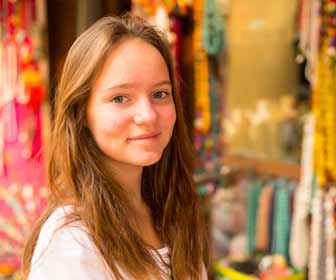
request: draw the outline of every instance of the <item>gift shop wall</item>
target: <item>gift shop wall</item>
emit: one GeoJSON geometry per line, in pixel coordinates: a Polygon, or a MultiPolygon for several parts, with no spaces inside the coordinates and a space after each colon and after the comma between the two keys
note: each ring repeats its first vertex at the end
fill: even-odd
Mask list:
{"type": "Polygon", "coordinates": [[[24,241],[33,224],[45,205],[46,192],[45,183],[44,154],[42,147],[48,121],[44,118],[47,110],[44,101],[48,80],[48,64],[46,42],[46,15],[45,2],[41,0],[31,0],[9,1],[0,0],[0,7],[0,277],[13,271],[19,266],[19,260],[24,241]]]}
{"type": "Polygon", "coordinates": [[[223,188],[217,189],[212,201],[212,216],[213,258],[219,260],[215,265],[218,279],[298,279],[335,279],[335,147],[335,107],[336,7],[336,1],[303,0],[299,1],[271,1],[266,4],[254,0],[239,7],[241,0],[230,1],[231,6],[228,18],[228,55],[229,59],[226,96],[226,113],[231,112],[224,119],[226,152],[224,158],[225,170],[231,171],[223,188]],[[285,94],[287,99],[281,99],[282,93],[274,99],[274,94],[281,89],[285,94]],[[257,86],[250,80],[248,87],[245,82],[256,75],[257,86]],[[244,99],[234,96],[248,93],[252,93],[244,99]],[[257,46],[256,52],[250,39],[254,39],[257,46]],[[284,29],[285,20],[293,22],[284,29]],[[278,81],[265,92],[272,81],[278,81]],[[296,122],[299,133],[294,133],[296,122]],[[294,54],[283,56],[284,51],[294,54]],[[244,63],[239,66],[239,61],[243,58],[244,63]],[[274,51],[280,45],[282,50],[274,51]],[[287,71],[279,71],[284,66],[287,71]],[[262,71],[266,65],[268,70],[262,71]],[[260,88],[264,82],[265,88],[260,88]]]}

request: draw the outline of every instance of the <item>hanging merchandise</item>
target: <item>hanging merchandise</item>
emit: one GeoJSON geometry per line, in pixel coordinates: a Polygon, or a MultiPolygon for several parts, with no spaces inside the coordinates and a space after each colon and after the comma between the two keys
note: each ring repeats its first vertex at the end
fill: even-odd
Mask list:
{"type": "Polygon", "coordinates": [[[229,185],[224,189],[219,189],[214,196],[216,198],[215,207],[216,211],[212,218],[215,224],[214,241],[225,243],[223,244],[215,244],[215,246],[223,252],[221,258],[216,257],[215,271],[221,276],[230,279],[240,279],[239,276],[252,277],[265,280],[276,279],[305,279],[305,274],[292,267],[288,259],[289,251],[288,247],[292,224],[292,211],[291,202],[297,190],[296,182],[281,178],[276,179],[268,178],[253,175],[248,179],[240,179],[238,184],[229,185]],[[243,216],[247,216],[246,223],[243,218],[237,215],[239,212],[229,212],[231,208],[234,208],[233,201],[237,199],[237,195],[244,196],[243,194],[247,195],[243,201],[247,213],[242,212],[243,216]],[[233,220],[241,220],[244,224],[246,235],[246,242],[240,241],[240,232],[230,231],[235,223],[230,222],[229,216],[233,220]],[[227,206],[219,208],[218,197],[217,193],[221,193],[222,201],[227,206]],[[248,251],[249,255],[243,254],[242,251],[248,251]],[[224,234],[219,231],[226,231],[228,236],[224,234]],[[244,243],[246,248],[240,247],[244,243]],[[238,249],[240,253],[234,253],[238,249]],[[221,209],[222,215],[218,214],[221,209]],[[230,198],[231,205],[228,204],[230,198]],[[232,274],[229,272],[237,272],[232,274]]]}
{"type": "Polygon", "coordinates": [[[148,18],[152,16],[156,13],[156,10],[158,7],[163,5],[169,14],[175,14],[184,15],[186,14],[188,9],[192,4],[193,0],[132,0],[132,11],[136,13],[140,13],[143,17],[148,18]]]}
{"type": "Polygon", "coordinates": [[[271,218],[271,213],[272,201],[274,189],[271,185],[266,185],[263,189],[260,195],[259,200],[259,206],[257,218],[256,239],[256,250],[262,252],[266,252],[269,248],[271,243],[269,234],[270,230],[271,218]]]}
{"type": "Polygon", "coordinates": [[[247,246],[249,254],[251,255],[257,251],[263,252],[286,253],[285,249],[282,249],[282,240],[286,238],[286,229],[283,228],[284,216],[282,211],[288,211],[288,205],[282,203],[282,197],[283,187],[279,186],[277,182],[271,182],[268,184],[264,185],[260,179],[255,184],[251,185],[248,189],[247,214],[247,246]],[[268,217],[265,221],[262,219],[268,217]]]}
{"type": "Polygon", "coordinates": [[[293,190],[293,186],[288,184],[283,180],[278,180],[276,184],[276,188],[275,195],[273,221],[273,232],[272,253],[277,255],[281,255],[288,260],[288,250],[290,227],[291,223],[290,202],[291,191],[293,190]]]}
{"type": "MultiPolygon", "coordinates": [[[[165,32],[170,43],[172,47],[172,51],[175,63],[176,71],[178,74],[178,76],[181,76],[181,49],[182,31],[182,27],[183,17],[187,15],[188,8],[191,6],[191,1],[177,1],[145,0],[132,0],[132,13],[147,19],[151,23],[155,25],[165,32]]],[[[182,96],[182,86],[179,82],[179,92],[182,96]]]]}
{"type": "Polygon", "coordinates": [[[313,194],[314,179],[313,164],[313,152],[314,130],[314,119],[311,113],[307,117],[304,129],[301,163],[301,176],[294,199],[294,211],[291,231],[290,248],[290,259],[293,266],[300,270],[304,270],[307,266],[308,262],[310,240],[309,239],[309,218],[311,202],[313,194]]]}
{"type": "Polygon", "coordinates": [[[193,37],[194,59],[194,91],[195,101],[194,140],[196,155],[196,159],[195,170],[196,174],[219,174],[222,147],[220,137],[220,117],[222,109],[222,99],[221,94],[218,90],[218,83],[222,77],[217,76],[216,65],[219,61],[217,56],[223,47],[222,44],[224,35],[223,30],[224,22],[218,11],[217,1],[209,0],[198,0],[194,2],[193,10],[194,12],[194,32],[193,37]]]}
{"type": "Polygon", "coordinates": [[[206,50],[209,55],[214,55],[218,54],[220,50],[224,47],[224,38],[223,34],[224,30],[224,23],[220,14],[220,10],[218,8],[216,0],[204,0],[204,15],[202,39],[202,47],[206,50]]]}
{"type": "Polygon", "coordinates": [[[42,141],[42,124],[41,107],[45,91],[45,80],[42,75],[40,66],[44,57],[41,42],[41,27],[43,15],[36,11],[42,11],[43,1],[27,0],[16,1],[0,0],[0,124],[0,243],[5,245],[0,249],[0,267],[18,267],[23,243],[32,226],[44,207],[46,195],[44,161],[41,151],[42,141]]]}
{"type": "Polygon", "coordinates": [[[310,255],[309,276],[309,280],[320,280],[319,275],[320,275],[319,271],[320,265],[319,261],[320,255],[320,241],[322,238],[321,234],[322,214],[322,208],[323,210],[322,202],[323,192],[318,188],[314,197],[312,208],[312,218],[311,241],[310,255]]]}
{"type": "Polygon", "coordinates": [[[335,279],[336,274],[335,267],[335,259],[334,255],[335,249],[335,221],[334,223],[335,215],[334,209],[336,200],[336,194],[335,189],[331,188],[327,192],[321,188],[318,188],[314,197],[312,208],[312,217],[311,242],[309,272],[309,280],[327,280],[335,279]]]}
{"type": "Polygon", "coordinates": [[[258,200],[259,202],[259,197],[262,191],[262,187],[263,187],[261,182],[257,182],[256,184],[249,187],[248,190],[248,195],[247,212],[248,216],[247,221],[247,245],[249,254],[253,253],[256,247],[256,233],[257,221],[259,205],[258,200]]]}
{"type": "Polygon", "coordinates": [[[316,120],[315,149],[315,167],[318,178],[319,185],[324,186],[329,182],[335,182],[336,178],[336,145],[335,140],[336,138],[334,126],[336,119],[336,114],[335,105],[336,99],[335,92],[336,88],[335,77],[336,73],[335,70],[335,66],[330,57],[327,56],[327,47],[324,45],[319,55],[319,59],[318,63],[316,88],[314,89],[313,104],[313,109],[316,120]]]}
{"type": "Polygon", "coordinates": [[[331,188],[327,194],[325,203],[324,207],[325,207],[325,225],[326,251],[326,264],[325,262],[326,268],[325,267],[326,275],[326,280],[332,280],[336,278],[335,259],[334,253],[335,251],[335,233],[334,212],[334,208],[336,200],[336,189],[331,188]]]}
{"type": "Polygon", "coordinates": [[[296,183],[285,179],[269,179],[265,180],[257,177],[255,184],[251,182],[247,191],[248,195],[247,200],[247,226],[246,230],[247,236],[247,249],[251,257],[252,256],[257,253],[266,254],[281,255],[288,263],[289,257],[289,250],[288,246],[290,238],[292,223],[292,211],[291,202],[297,190],[296,183]]]}
{"type": "Polygon", "coordinates": [[[231,261],[239,261],[247,259],[248,255],[246,243],[247,238],[245,233],[247,221],[246,195],[247,182],[243,180],[236,184],[235,183],[231,184],[225,188],[217,188],[216,192],[211,197],[211,252],[212,258],[216,261],[225,258],[231,261]]]}
{"type": "Polygon", "coordinates": [[[336,180],[336,133],[334,126],[336,119],[336,111],[335,107],[336,97],[335,93],[336,87],[336,67],[335,63],[336,59],[336,31],[335,18],[336,6],[333,0],[322,1],[319,17],[321,23],[319,35],[319,44],[320,48],[317,54],[316,84],[313,85],[313,111],[315,119],[315,140],[314,144],[315,160],[314,162],[319,186],[323,186],[336,180]]]}
{"type": "Polygon", "coordinates": [[[209,75],[209,65],[206,51],[201,47],[202,38],[203,8],[204,0],[196,0],[194,3],[194,32],[193,37],[194,59],[194,92],[195,100],[194,139],[195,150],[198,154],[196,157],[196,173],[202,173],[204,168],[202,159],[204,158],[204,144],[205,146],[204,135],[207,135],[210,128],[210,118],[211,110],[210,106],[209,75]]]}
{"type": "MultiPolygon", "coordinates": [[[[303,53],[307,60],[307,64],[305,70],[306,78],[310,81],[311,85],[315,85],[316,81],[316,73],[317,55],[319,44],[319,38],[320,20],[319,15],[321,7],[321,0],[300,0],[300,6],[299,27],[300,39],[299,46],[300,50],[299,51],[303,53]]],[[[298,59],[301,60],[300,56],[298,59]]]]}
{"type": "MultiPolygon", "coordinates": [[[[210,120],[210,125],[208,133],[203,133],[196,128],[194,134],[194,141],[196,156],[195,172],[198,174],[207,173],[212,173],[219,174],[220,170],[219,169],[221,157],[221,153],[220,130],[219,126],[220,124],[220,112],[221,110],[219,106],[220,102],[220,98],[215,88],[215,78],[210,76],[210,89],[209,96],[210,106],[209,110],[210,120]]],[[[199,116],[200,112],[196,112],[196,121],[199,116]]]]}
{"type": "Polygon", "coordinates": [[[314,160],[314,165],[317,178],[317,184],[319,188],[316,195],[312,213],[312,225],[311,246],[310,261],[309,263],[310,279],[331,279],[335,276],[334,267],[334,243],[335,217],[330,209],[334,209],[336,201],[332,198],[334,186],[336,179],[336,132],[334,127],[336,119],[336,111],[335,107],[336,101],[336,82],[335,78],[336,72],[336,27],[335,23],[336,17],[336,2],[331,0],[321,2],[320,11],[318,17],[320,22],[319,39],[319,48],[317,54],[317,59],[316,82],[313,86],[313,110],[315,121],[314,160]]]}
{"type": "MultiPolygon", "coordinates": [[[[305,200],[300,206],[302,215],[307,216],[307,200],[312,192],[309,184],[317,186],[314,194],[312,206],[311,233],[309,242],[310,246],[308,267],[309,273],[309,279],[335,279],[334,257],[335,205],[336,159],[336,132],[335,128],[336,116],[336,45],[336,0],[302,0],[301,22],[301,37],[300,46],[307,59],[307,75],[311,83],[313,95],[312,102],[314,123],[313,134],[314,139],[309,140],[313,148],[313,167],[309,167],[310,163],[303,160],[303,164],[308,166],[306,171],[310,170],[311,174],[307,176],[307,172],[303,171],[307,177],[307,181],[301,183],[307,193],[303,195],[303,187],[301,198],[305,200]],[[316,179],[312,180],[314,174],[316,174],[316,179]]],[[[302,258],[300,261],[298,254],[294,252],[296,246],[293,241],[293,261],[302,266],[302,258]]],[[[301,230],[305,231],[303,225],[301,219],[301,230]]],[[[297,225],[297,232],[300,226],[297,225]]]]}
{"type": "Polygon", "coordinates": [[[204,0],[196,0],[194,4],[194,36],[193,40],[194,48],[194,72],[195,94],[195,98],[196,102],[195,107],[196,114],[195,125],[195,129],[201,133],[204,134],[208,133],[210,126],[210,114],[211,110],[210,107],[209,84],[209,66],[207,54],[206,50],[202,46],[202,36],[203,18],[204,0]]]}

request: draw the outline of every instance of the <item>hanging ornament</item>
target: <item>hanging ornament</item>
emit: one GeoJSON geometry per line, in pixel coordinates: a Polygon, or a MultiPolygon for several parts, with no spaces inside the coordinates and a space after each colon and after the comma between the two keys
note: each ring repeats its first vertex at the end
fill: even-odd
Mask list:
{"type": "Polygon", "coordinates": [[[38,60],[42,52],[37,49],[36,39],[31,31],[39,28],[31,28],[37,25],[36,5],[35,0],[0,1],[0,141],[0,255],[0,270],[6,266],[12,269],[19,267],[22,246],[33,224],[45,206],[46,198],[43,194],[45,176],[43,157],[41,150],[42,143],[41,114],[40,108],[45,92],[44,82],[42,78],[38,60]]]}
{"type": "Polygon", "coordinates": [[[204,134],[205,134],[209,131],[211,122],[210,117],[210,109],[209,86],[209,70],[208,57],[206,52],[201,44],[202,40],[203,11],[204,7],[204,0],[196,0],[194,3],[194,35],[193,39],[194,47],[194,72],[195,94],[195,105],[196,117],[194,127],[195,125],[195,129],[204,134]]]}

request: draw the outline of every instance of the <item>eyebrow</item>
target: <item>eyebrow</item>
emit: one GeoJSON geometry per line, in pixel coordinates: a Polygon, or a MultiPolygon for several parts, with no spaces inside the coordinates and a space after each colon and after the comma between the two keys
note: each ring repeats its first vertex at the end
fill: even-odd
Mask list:
{"type": "MultiPolygon", "coordinates": [[[[117,84],[112,86],[105,89],[103,90],[105,91],[109,91],[115,89],[128,89],[134,87],[134,84],[130,83],[120,83],[122,84],[117,84]]],[[[159,82],[153,85],[153,87],[156,87],[166,85],[172,86],[172,85],[171,81],[167,80],[166,80],[159,82]]]]}

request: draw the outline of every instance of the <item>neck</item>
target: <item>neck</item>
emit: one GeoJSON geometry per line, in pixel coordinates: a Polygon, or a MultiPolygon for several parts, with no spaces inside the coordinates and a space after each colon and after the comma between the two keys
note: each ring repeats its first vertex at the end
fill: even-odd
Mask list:
{"type": "Polygon", "coordinates": [[[142,205],[143,201],[141,193],[141,186],[143,167],[130,165],[114,161],[115,162],[111,163],[109,168],[117,181],[122,187],[125,191],[127,197],[132,207],[142,205]]]}
{"type": "Polygon", "coordinates": [[[145,243],[150,245],[155,248],[160,248],[163,246],[159,236],[156,231],[153,223],[153,219],[152,214],[150,209],[143,199],[141,193],[141,184],[143,171],[143,167],[140,166],[128,165],[115,161],[110,164],[110,169],[114,177],[124,190],[126,194],[126,198],[128,199],[130,208],[126,209],[129,223],[144,241],[145,243]]]}

